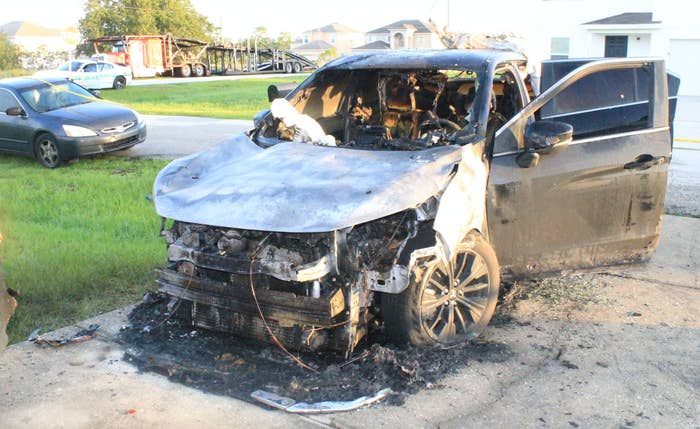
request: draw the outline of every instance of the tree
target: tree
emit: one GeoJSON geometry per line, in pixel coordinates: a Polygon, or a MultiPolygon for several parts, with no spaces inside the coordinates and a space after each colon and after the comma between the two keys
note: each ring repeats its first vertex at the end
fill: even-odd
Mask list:
{"type": "Polygon", "coordinates": [[[0,32],[0,70],[6,70],[20,67],[19,55],[19,51],[17,47],[9,40],[8,36],[4,32],[0,32]]]}
{"type": "Polygon", "coordinates": [[[118,36],[132,34],[162,34],[171,33],[176,37],[197,39],[209,41],[213,38],[214,26],[207,18],[196,11],[189,0],[87,0],[85,16],[79,21],[79,28],[83,37],[88,39],[106,36],[118,36]]]}
{"type": "MultiPolygon", "coordinates": [[[[267,35],[267,29],[263,26],[257,26],[250,38],[250,41],[257,40],[257,46],[260,48],[270,48],[282,50],[286,50],[290,49],[292,41],[291,34],[286,32],[280,33],[277,38],[273,38],[267,35]]],[[[240,42],[245,45],[245,39],[240,42]]]]}
{"type": "Polygon", "coordinates": [[[328,48],[320,54],[317,60],[317,65],[321,66],[334,59],[338,57],[338,53],[336,49],[337,48],[328,48]]]}

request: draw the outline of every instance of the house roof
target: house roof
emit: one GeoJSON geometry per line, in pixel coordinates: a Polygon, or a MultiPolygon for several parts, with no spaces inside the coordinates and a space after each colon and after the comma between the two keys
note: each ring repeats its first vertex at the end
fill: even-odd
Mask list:
{"type": "Polygon", "coordinates": [[[358,47],[352,48],[355,50],[371,50],[390,49],[390,44],[384,41],[375,41],[358,47]]]}
{"type": "Polygon", "coordinates": [[[51,29],[26,21],[12,21],[0,26],[0,31],[5,33],[10,37],[42,37],[61,36],[61,30],[51,29]]]}
{"type": "Polygon", "coordinates": [[[327,25],[309,30],[306,32],[336,33],[359,33],[359,31],[339,23],[332,23],[327,25]]]}
{"type": "Polygon", "coordinates": [[[317,41],[312,41],[308,43],[297,46],[293,49],[298,50],[324,50],[333,48],[335,46],[323,40],[315,40],[317,41]]]}
{"type": "Polygon", "coordinates": [[[652,21],[652,12],[628,12],[584,23],[583,25],[628,25],[651,24],[657,24],[662,22],[660,21],[652,21]]]}
{"type": "Polygon", "coordinates": [[[431,33],[435,32],[434,27],[431,23],[425,23],[419,20],[401,20],[370,31],[369,30],[368,34],[384,33],[388,33],[392,30],[399,29],[408,29],[415,30],[415,33],[431,33]]]}

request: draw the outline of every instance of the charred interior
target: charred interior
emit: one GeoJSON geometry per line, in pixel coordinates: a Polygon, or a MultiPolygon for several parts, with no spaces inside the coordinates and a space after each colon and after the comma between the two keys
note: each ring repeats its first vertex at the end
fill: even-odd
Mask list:
{"type": "MultiPolygon", "coordinates": [[[[479,89],[479,81],[475,72],[467,70],[421,70],[417,71],[395,70],[331,70],[324,72],[319,72],[314,80],[302,87],[289,98],[289,102],[301,113],[316,120],[325,133],[334,137],[337,146],[362,149],[383,150],[418,150],[434,146],[454,143],[457,137],[471,132],[469,125],[476,126],[475,98],[479,89]]],[[[504,72],[494,81],[490,111],[505,119],[510,118],[520,106],[519,93],[514,79],[504,72]]],[[[304,137],[273,115],[268,115],[256,137],[257,143],[266,146],[289,140],[304,141],[304,137]]]]}
{"type": "Polygon", "coordinates": [[[431,246],[432,230],[426,216],[430,214],[430,207],[426,206],[418,210],[409,210],[342,231],[298,234],[230,229],[178,222],[162,232],[168,244],[168,267],[159,273],[158,284],[171,298],[171,310],[196,326],[233,333],[271,343],[268,329],[288,348],[306,350],[332,349],[350,351],[366,333],[369,325],[378,312],[374,291],[399,290],[407,285],[410,247],[431,246]],[[419,231],[428,229],[431,233],[427,239],[419,231]]]}

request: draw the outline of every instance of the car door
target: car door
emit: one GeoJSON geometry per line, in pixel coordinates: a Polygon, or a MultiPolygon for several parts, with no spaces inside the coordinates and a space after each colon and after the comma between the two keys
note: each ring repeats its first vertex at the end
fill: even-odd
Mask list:
{"type": "Polygon", "coordinates": [[[4,88],[0,88],[0,149],[16,152],[27,152],[31,150],[31,146],[29,139],[31,132],[30,122],[26,116],[6,115],[6,109],[14,107],[22,107],[13,93],[9,90],[4,88]]]}
{"type": "Polygon", "coordinates": [[[631,59],[592,61],[579,67],[551,86],[500,129],[496,135],[487,191],[488,226],[492,242],[504,270],[516,276],[613,264],[639,259],[649,254],[658,240],[671,150],[666,72],[663,61],[631,59]],[[568,145],[537,147],[527,137],[539,120],[567,124],[573,126],[573,138],[568,145]]]}
{"type": "Polygon", "coordinates": [[[99,79],[98,66],[96,62],[90,62],[85,64],[79,69],[78,73],[73,74],[73,81],[88,89],[94,89],[99,88],[99,79]]]}
{"type": "Polygon", "coordinates": [[[112,65],[107,63],[102,62],[98,62],[99,76],[100,76],[99,83],[99,88],[111,88],[113,84],[115,78],[117,74],[112,65]]]}

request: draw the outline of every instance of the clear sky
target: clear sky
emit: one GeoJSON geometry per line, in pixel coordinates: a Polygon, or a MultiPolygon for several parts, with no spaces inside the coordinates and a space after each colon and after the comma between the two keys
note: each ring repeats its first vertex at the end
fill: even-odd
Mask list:
{"type": "MultiPolygon", "coordinates": [[[[241,2],[208,0],[191,0],[198,11],[208,17],[213,24],[222,27],[224,36],[235,40],[250,35],[256,26],[265,26],[272,36],[282,31],[297,35],[306,30],[332,23],[337,22],[365,32],[401,19],[418,19],[426,21],[430,18],[442,27],[447,24],[449,3],[449,16],[451,27],[461,31],[479,32],[484,31],[520,31],[527,23],[527,17],[533,13],[538,0],[465,1],[461,0],[410,0],[392,1],[370,0],[307,0],[303,1],[277,0],[245,1],[241,2]]],[[[9,21],[26,20],[51,28],[76,26],[83,15],[84,0],[2,0],[1,24],[9,21]]]]}

